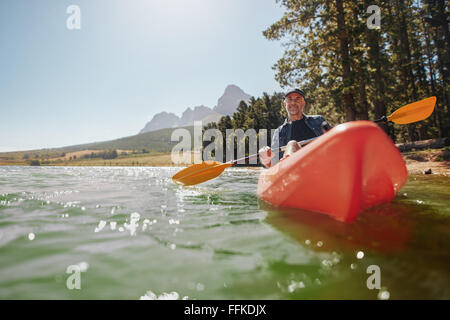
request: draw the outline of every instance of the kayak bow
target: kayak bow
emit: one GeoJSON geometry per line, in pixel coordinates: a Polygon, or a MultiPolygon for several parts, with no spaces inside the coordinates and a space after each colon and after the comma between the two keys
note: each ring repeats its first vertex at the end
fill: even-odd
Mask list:
{"type": "Polygon", "coordinates": [[[408,173],[403,159],[399,151],[391,140],[378,125],[368,121],[354,121],[337,126],[287,158],[261,173],[258,184],[257,196],[272,205],[283,207],[298,208],[326,214],[340,221],[354,221],[360,212],[376,205],[389,202],[393,199],[398,191],[406,182],[408,173]]]}

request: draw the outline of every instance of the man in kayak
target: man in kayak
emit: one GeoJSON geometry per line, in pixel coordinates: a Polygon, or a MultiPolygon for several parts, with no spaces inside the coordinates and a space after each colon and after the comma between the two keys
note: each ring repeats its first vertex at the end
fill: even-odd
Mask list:
{"type": "MultiPolygon", "coordinates": [[[[316,115],[305,115],[303,111],[306,105],[305,94],[303,90],[295,88],[289,91],[285,94],[285,98],[283,104],[288,114],[288,117],[282,125],[278,128],[275,131],[272,138],[272,147],[277,148],[287,146],[286,150],[283,158],[287,157],[300,149],[302,147],[296,142],[320,136],[332,127],[329,124],[322,116],[316,115]]],[[[261,163],[268,168],[271,166],[271,161],[274,156],[271,151],[270,147],[266,146],[259,150],[259,155],[261,163]]],[[[280,158],[284,155],[280,151],[280,158]]]]}

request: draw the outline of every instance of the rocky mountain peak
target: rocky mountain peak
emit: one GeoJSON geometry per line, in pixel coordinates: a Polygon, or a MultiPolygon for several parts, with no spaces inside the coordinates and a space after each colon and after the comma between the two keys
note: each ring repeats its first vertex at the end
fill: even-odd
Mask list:
{"type": "Polygon", "coordinates": [[[247,101],[252,97],[246,93],[240,88],[238,86],[231,84],[226,87],[224,92],[222,96],[218,100],[217,106],[213,110],[220,114],[227,115],[231,115],[235,112],[237,107],[242,100],[247,101]]]}
{"type": "Polygon", "coordinates": [[[189,107],[183,112],[181,118],[173,113],[169,113],[165,111],[157,114],[152,118],[139,133],[143,133],[162,129],[183,126],[192,126],[194,121],[205,120],[205,124],[209,122],[216,122],[224,115],[232,115],[235,111],[241,100],[248,102],[251,96],[247,94],[240,88],[234,84],[230,84],[225,89],[223,94],[218,100],[217,106],[212,109],[203,105],[192,107],[194,108],[189,107]]]}

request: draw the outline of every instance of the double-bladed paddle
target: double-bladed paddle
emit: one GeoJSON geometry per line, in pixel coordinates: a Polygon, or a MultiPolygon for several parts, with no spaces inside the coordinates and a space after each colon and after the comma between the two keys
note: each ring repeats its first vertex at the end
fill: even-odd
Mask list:
{"type": "MultiPolygon", "coordinates": [[[[174,175],[172,178],[174,182],[187,186],[194,185],[210,180],[220,175],[225,169],[234,165],[240,161],[253,159],[258,157],[258,153],[257,154],[224,163],[216,161],[205,161],[199,164],[195,164],[183,169],[174,175]]],[[[428,118],[433,112],[436,102],[436,98],[435,96],[403,106],[387,117],[385,116],[373,122],[393,122],[399,124],[407,124],[417,122],[428,118]]],[[[302,146],[307,144],[317,138],[314,138],[297,142],[302,146]]],[[[274,154],[285,150],[286,146],[272,150],[274,154]]]]}

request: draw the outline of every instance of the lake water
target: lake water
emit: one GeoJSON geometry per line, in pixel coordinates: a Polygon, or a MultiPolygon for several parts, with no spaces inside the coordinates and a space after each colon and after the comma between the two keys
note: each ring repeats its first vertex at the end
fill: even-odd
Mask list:
{"type": "MultiPolygon", "coordinates": [[[[258,170],[234,168],[227,169],[220,177],[198,186],[182,187],[174,184],[170,177],[181,168],[95,167],[0,167],[0,299],[131,299],[165,297],[193,299],[417,299],[450,299],[450,177],[434,176],[410,176],[409,181],[392,203],[379,206],[361,214],[355,223],[340,223],[322,215],[298,210],[276,210],[258,202],[256,195],[258,170]],[[368,277],[380,273],[381,289],[367,287],[368,277]],[[80,289],[73,288],[73,265],[79,271],[80,289]]],[[[368,283],[376,286],[376,279],[372,277],[368,283]]]]}

